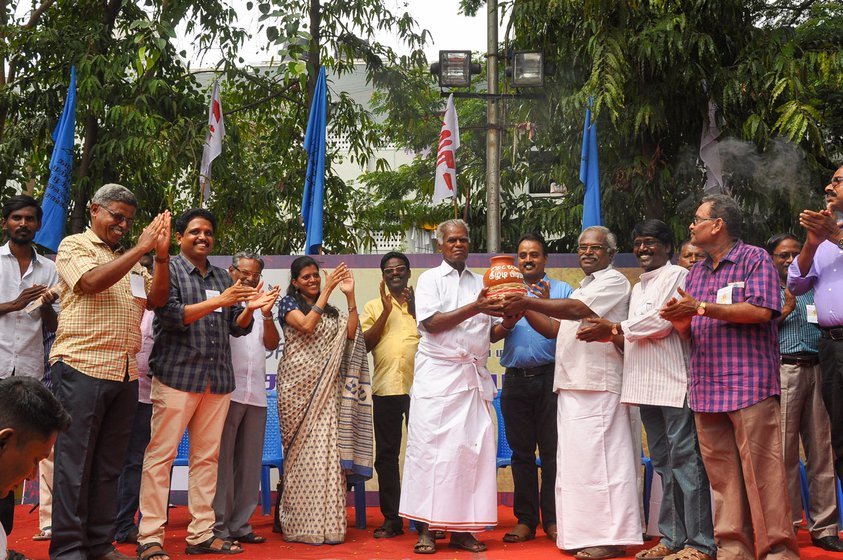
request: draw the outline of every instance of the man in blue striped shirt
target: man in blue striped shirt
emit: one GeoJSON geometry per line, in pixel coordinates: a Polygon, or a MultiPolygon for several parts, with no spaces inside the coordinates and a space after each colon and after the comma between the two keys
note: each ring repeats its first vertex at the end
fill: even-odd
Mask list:
{"type": "Polygon", "coordinates": [[[769,238],[766,247],[779,273],[784,303],[781,314],[778,319],[781,360],[780,376],[781,384],[781,423],[783,452],[794,527],[798,527],[802,520],[800,501],[799,450],[800,436],[805,450],[808,481],[811,493],[808,528],[814,545],[828,551],[843,552],[843,544],[838,537],[838,511],[836,501],[830,422],[822,398],[818,351],[820,332],[816,325],[817,320],[812,289],[796,297],[786,287],[789,266],[803,248],[801,242],[792,234],[780,234],[769,238]]]}
{"type": "MultiPolygon", "coordinates": [[[[503,537],[504,542],[522,542],[533,539],[540,520],[547,536],[556,542],[555,488],[557,433],[556,419],[557,399],[553,389],[556,340],[538,334],[523,316],[514,326],[507,328],[508,321],[495,325],[492,331],[492,342],[505,338],[503,353],[500,362],[506,368],[501,395],[501,410],[504,420],[507,439],[512,449],[512,471],[514,487],[513,511],[517,519],[517,525],[503,537]],[[537,445],[539,450],[542,482],[540,491],[535,456],[537,445]]],[[[567,283],[549,278],[545,273],[548,253],[547,244],[540,234],[527,233],[521,237],[517,246],[517,263],[526,284],[554,299],[568,298],[573,290],[567,283]]]]}

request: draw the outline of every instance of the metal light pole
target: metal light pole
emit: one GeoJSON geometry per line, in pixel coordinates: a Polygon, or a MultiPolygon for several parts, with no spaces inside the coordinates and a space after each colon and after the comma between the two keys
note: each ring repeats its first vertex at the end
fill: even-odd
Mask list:
{"type": "Polygon", "coordinates": [[[486,160],[487,214],[487,252],[492,253],[500,252],[500,220],[501,216],[500,205],[500,129],[498,121],[498,79],[498,5],[497,0],[487,0],[487,92],[489,96],[487,103],[486,160]]]}

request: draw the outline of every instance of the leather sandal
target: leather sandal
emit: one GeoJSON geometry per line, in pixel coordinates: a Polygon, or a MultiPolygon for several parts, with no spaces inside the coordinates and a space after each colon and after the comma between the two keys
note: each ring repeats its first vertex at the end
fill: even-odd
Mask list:
{"type": "Polygon", "coordinates": [[[185,549],[185,553],[189,555],[208,554],[223,554],[227,555],[244,553],[244,549],[237,544],[231,541],[212,536],[201,543],[194,545],[188,545],[185,549]]]}
{"type": "Polygon", "coordinates": [[[679,551],[665,557],[664,560],[714,560],[714,557],[703,552],[695,548],[686,546],[686,547],[679,551]]]}
{"type": "Polygon", "coordinates": [[[241,536],[232,537],[230,540],[249,544],[261,544],[266,542],[266,538],[258,535],[253,532],[251,532],[241,536]]]}
{"type": "Polygon", "coordinates": [[[531,530],[526,524],[517,523],[515,527],[504,535],[503,542],[512,543],[519,543],[531,540],[535,538],[535,531],[531,530]]]}
{"type": "Polygon", "coordinates": [[[420,534],[417,542],[414,546],[413,552],[416,554],[434,554],[436,551],[435,541],[430,533],[425,534],[420,534]]]}
{"type": "Polygon", "coordinates": [[[137,550],[138,560],[150,560],[155,559],[166,560],[170,560],[170,556],[162,547],[161,543],[155,542],[151,542],[143,545],[138,545],[137,550]]]}
{"type": "Polygon", "coordinates": [[[385,524],[373,531],[373,537],[377,539],[386,538],[393,538],[399,535],[403,535],[404,533],[403,528],[385,524]]]}
{"type": "Polygon", "coordinates": [[[624,556],[626,547],[610,545],[611,546],[595,546],[582,549],[573,556],[580,560],[602,560],[624,556]]]}
{"type": "Polygon", "coordinates": [[[467,551],[475,553],[483,552],[487,550],[487,546],[473,537],[474,536],[469,534],[463,537],[458,537],[456,541],[453,534],[448,546],[450,548],[467,551]]]}
{"type": "Polygon", "coordinates": [[[670,555],[674,554],[679,551],[671,549],[662,543],[661,542],[650,548],[639,551],[635,556],[636,559],[643,560],[651,560],[662,559],[670,555]]]}

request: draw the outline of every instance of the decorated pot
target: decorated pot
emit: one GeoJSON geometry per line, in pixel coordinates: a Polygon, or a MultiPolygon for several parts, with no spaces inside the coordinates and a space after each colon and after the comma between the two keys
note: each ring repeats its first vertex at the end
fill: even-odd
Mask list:
{"type": "Polygon", "coordinates": [[[484,285],[488,290],[487,294],[490,299],[499,299],[510,293],[517,293],[526,294],[528,290],[524,283],[523,276],[519,269],[514,264],[514,257],[506,255],[491,256],[491,265],[485,273],[483,277],[484,285]]]}

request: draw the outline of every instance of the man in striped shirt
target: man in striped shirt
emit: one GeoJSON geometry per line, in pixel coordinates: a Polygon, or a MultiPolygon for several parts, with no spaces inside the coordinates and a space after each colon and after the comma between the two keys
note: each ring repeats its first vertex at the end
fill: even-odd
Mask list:
{"type": "Polygon", "coordinates": [[[821,332],[817,327],[816,311],[812,289],[796,297],[786,287],[789,266],[802,250],[801,242],[792,234],[778,234],[769,239],[766,246],[779,273],[780,287],[784,300],[782,312],[778,319],[781,360],[780,374],[781,390],[781,424],[783,452],[794,528],[798,528],[802,521],[801,492],[799,468],[800,437],[805,451],[807,474],[811,494],[808,527],[814,545],[829,551],[843,552],[843,545],[838,536],[838,516],[830,422],[822,398],[822,384],[819,366],[818,347],[821,332]]]}
{"type": "Polygon", "coordinates": [[[772,558],[783,559],[799,558],[797,542],[792,528],[789,502],[782,490],[786,485],[781,446],[779,400],[779,356],[776,319],[781,309],[781,298],[776,271],[770,258],[763,249],[744,244],[741,240],[742,215],[736,202],[723,194],[704,197],[689,228],[692,241],[709,256],[691,269],[686,279],[686,291],[678,290],[681,298],[672,298],[660,313],[685,337],[692,340],[689,379],[689,406],[694,411],[701,453],[715,498],[714,528],[718,559],[772,558]]]}
{"type": "Polygon", "coordinates": [[[687,375],[688,367],[687,344],[669,321],[659,317],[659,311],[685,284],[686,268],[669,263],[673,250],[673,237],[670,228],[660,220],[650,219],[636,225],[633,231],[633,251],[643,271],[631,294],[628,319],[618,323],[601,318],[587,319],[593,325],[580,330],[577,338],[591,342],[613,341],[624,353],[623,382],[620,402],[639,406],[647,437],[652,464],[661,477],[663,492],[659,517],[660,542],[653,547],[640,551],[635,558],[676,560],[683,559],[712,560],[716,551],[713,533],[709,484],[699,451],[693,414],[687,404],[687,375]]]}

